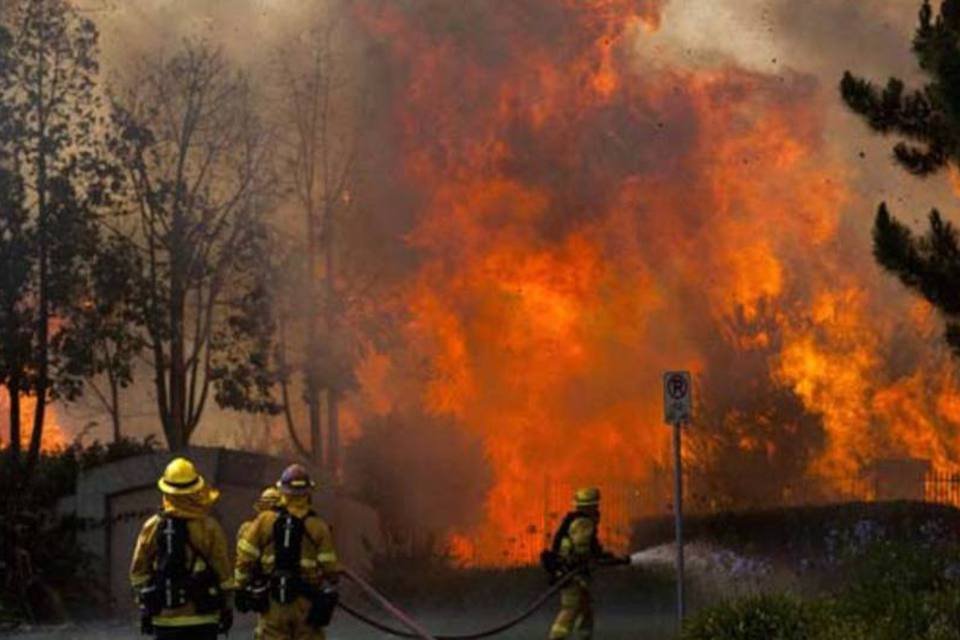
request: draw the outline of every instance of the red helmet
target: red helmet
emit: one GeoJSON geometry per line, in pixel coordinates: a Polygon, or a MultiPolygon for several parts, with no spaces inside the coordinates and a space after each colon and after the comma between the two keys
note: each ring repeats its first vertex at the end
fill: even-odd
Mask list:
{"type": "Polygon", "coordinates": [[[311,479],[309,473],[306,468],[299,464],[292,464],[285,469],[282,474],[277,486],[281,493],[288,495],[303,495],[307,494],[314,488],[315,484],[311,479]]]}

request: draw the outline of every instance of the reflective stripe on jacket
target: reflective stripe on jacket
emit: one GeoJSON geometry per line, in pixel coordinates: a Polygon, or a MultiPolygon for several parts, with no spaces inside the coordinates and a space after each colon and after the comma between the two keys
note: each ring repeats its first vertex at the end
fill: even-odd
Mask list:
{"type": "MultiPolygon", "coordinates": [[[[270,574],[274,568],[275,556],[273,537],[274,524],[280,515],[273,510],[261,512],[248,526],[242,527],[237,544],[237,558],[235,578],[238,585],[243,586],[255,572],[258,564],[263,573],[270,574]]],[[[339,562],[328,525],[318,516],[294,512],[291,508],[291,513],[298,517],[307,517],[304,521],[304,536],[301,546],[300,569],[303,580],[309,584],[319,584],[324,575],[333,575],[339,571],[339,562]]]]}

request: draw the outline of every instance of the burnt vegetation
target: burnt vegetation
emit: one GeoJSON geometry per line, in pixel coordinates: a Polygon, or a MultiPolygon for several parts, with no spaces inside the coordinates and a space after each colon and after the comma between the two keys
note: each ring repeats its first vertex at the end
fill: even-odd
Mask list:
{"type": "Polygon", "coordinates": [[[776,311],[765,304],[748,313],[742,308],[726,319],[723,336],[708,347],[709,367],[699,383],[701,387],[698,427],[688,435],[688,453],[694,460],[689,472],[691,507],[700,512],[713,513],[735,509],[755,509],[787,504],[807,504],[831,497],[824,486],[809,475],[810,465],[826,446],[826,435],[821,416],[807,410],[793,389],[779,381],[774,369],[782,340],[782,329],[773,316],[776,311]]]}

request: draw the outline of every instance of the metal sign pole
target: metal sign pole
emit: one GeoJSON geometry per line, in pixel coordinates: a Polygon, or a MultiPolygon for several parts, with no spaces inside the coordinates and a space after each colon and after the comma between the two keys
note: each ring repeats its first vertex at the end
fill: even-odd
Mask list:
{"type": "Polygon", "coordinates": [[[674,470],[675,476],[674,499],[676,546],[677,612],[677,621],[678,633],[682,632],[682,626],[685,612],[684,575],[683,497],[682,442],[682,429],[685,424],[690,424],[693,414],[692,377],[689,371],[666,371],[664,375],[664,407],[665,423],[673,426],[674,470]]]}
{"type": "Polygon", "coordinates": [[[675,485],[674,509],[675,513],[677,591],[677,620],[678,634],[682,627],[685,612],[684,575],[683,501],[682,450],[681,422],[676,420],[673,426],[675,485]]]}

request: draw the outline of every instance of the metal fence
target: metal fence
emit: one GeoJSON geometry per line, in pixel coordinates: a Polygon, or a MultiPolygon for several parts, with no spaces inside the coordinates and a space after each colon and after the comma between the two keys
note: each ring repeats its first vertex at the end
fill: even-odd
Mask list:
{"type": "MultiPolygon", "coordinates": [[[[876,501],[904,499],[918,500],[960,507],[960,473],[929,471],[924,475],[914,476],[910,483],[887,486],[883,479],[860,475],[841,483],[835,483],[827,492],[822,481],[810,480],[810,486],[796,486],[782,501],[782,506],[797,506],[854,501],[876,501]]],[[[670,498],[662,487],[654,487],[647,483],[599,485],[602,492],[600,535],[605,546],[618,553],[627,552],[634,525],[642,518],[659,515],[665,517],[671,513],[670,498]]],[[[517,515],[526,521],[521,533],[502,542],[502,550],[497,555],[497,563],[512,565],[537,563],[541,549],[549,546],[556,529],[565,515],[572,507],[572,499],[576,484],[545,478],[542,488],[542,512],[517,515]]],[[[688,498],[688,515],[707,514],[715,510],[688,498]]],[[[483,562],[482,558],[464,558],[483,562]]]]}
{"type": "Polygon", "coordinates": [[[960,474],[939,472],[932,471],[927,473],[924,482],[924,499],[928,502],[951,505],[960,507],[960,474]]]}

